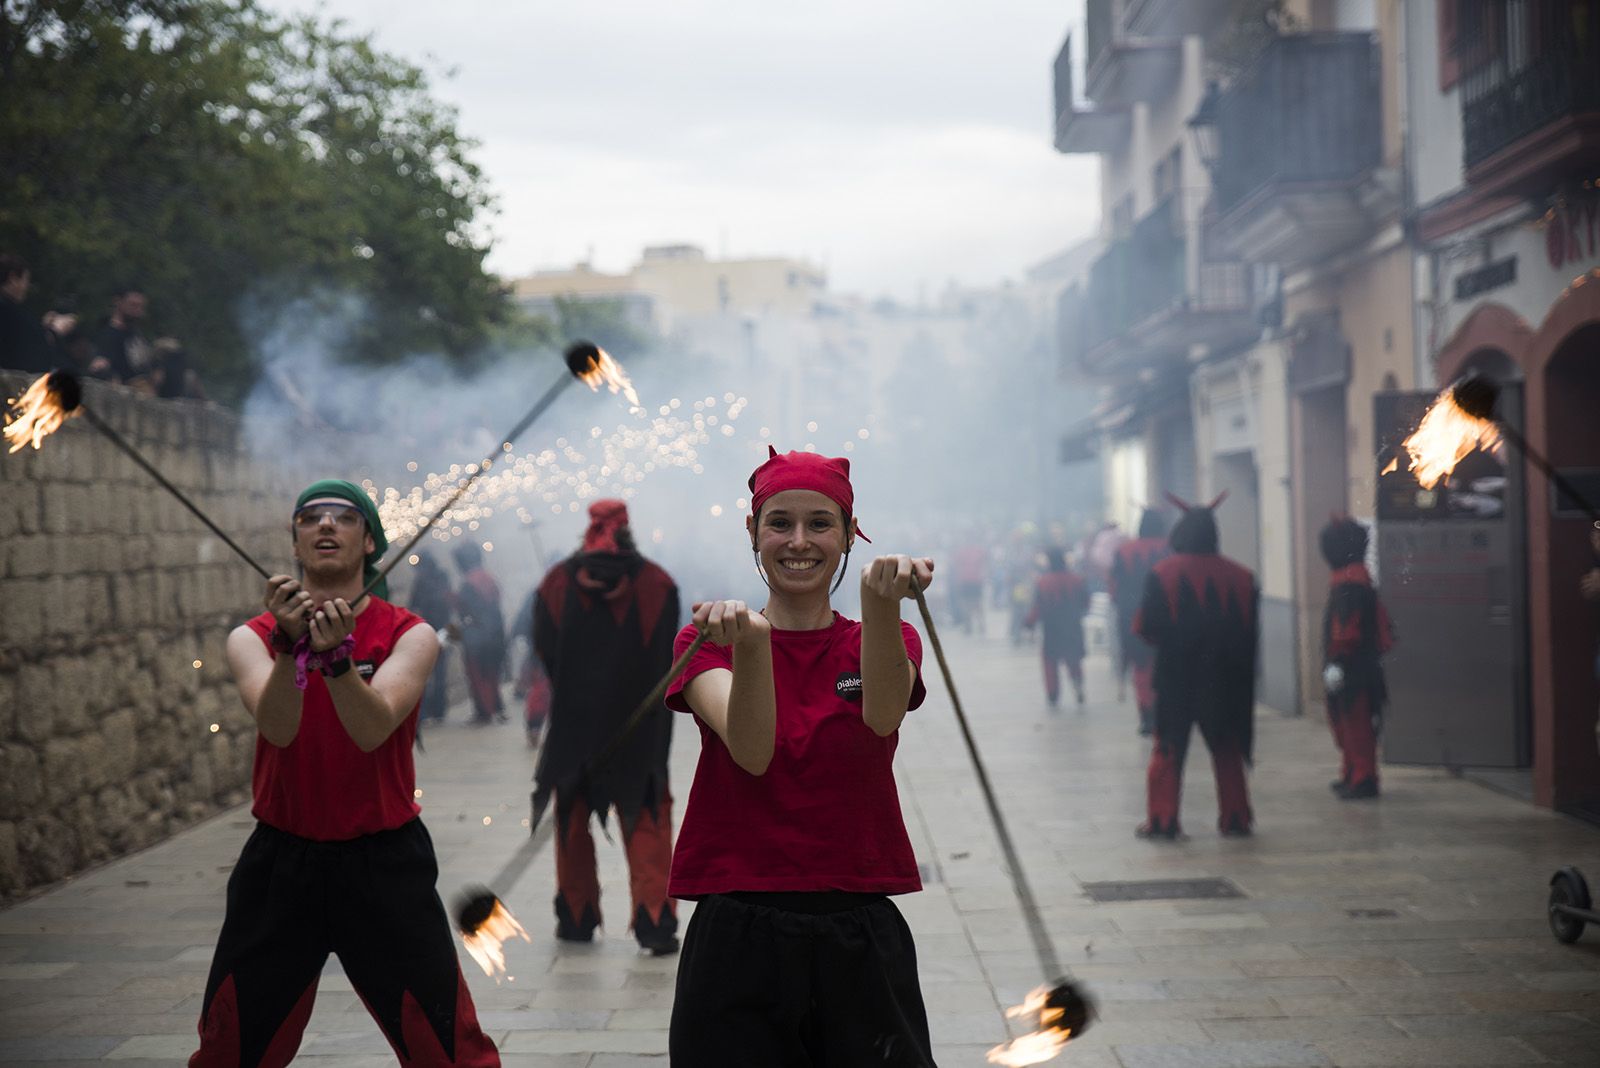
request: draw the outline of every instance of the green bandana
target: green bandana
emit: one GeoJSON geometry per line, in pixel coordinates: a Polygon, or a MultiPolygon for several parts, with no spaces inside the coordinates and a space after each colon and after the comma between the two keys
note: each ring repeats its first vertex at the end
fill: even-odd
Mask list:
{"type": "MultiPolygon", "coordinates": [[[[378,573],[378,565],[389,545],[375,504],[362,488],[348,481],[336,479],[325,479],[312,484],[299,495],[295,507],[296,512],[310,500],[333,498],[349,501],[361,511],[365,519],[367,530],[374,540],[374,549],[366,555],[363,577],[364,583],[370,583],[378,573]]],[[[373,595],[385,601],[389,598],[386,578],[373,588],[373,595]]]]}

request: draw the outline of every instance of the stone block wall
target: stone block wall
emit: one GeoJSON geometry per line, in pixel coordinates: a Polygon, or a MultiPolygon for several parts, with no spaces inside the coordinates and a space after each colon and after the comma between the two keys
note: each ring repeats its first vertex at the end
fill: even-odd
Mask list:
{"type": "MultiPolygon", "coordinates": [[[[263,580],[107,438],[82,419],[71,420],[39,449],[0,454],[0,900],[16,898],[104,860],[149,845],[227,805],[247,800],[256,732],[233,687],[223,651],[227,632],[259,610],[263,580]]],[[[270,572],[289,571],[288,506],[309,480],[342,469],[334,441],[314,465],[246,454],[237,415],[213,405],[142,397],[120,388],[87,382],[84,400],[270,572]]],[[[4,397],[15,397],[28,383],[22,375],[0,374],[4,397]]]]}

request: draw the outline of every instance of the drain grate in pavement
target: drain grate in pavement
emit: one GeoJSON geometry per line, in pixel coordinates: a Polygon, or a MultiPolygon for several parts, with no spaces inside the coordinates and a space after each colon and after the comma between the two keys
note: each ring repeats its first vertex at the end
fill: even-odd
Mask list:
{"type": "Polygon", "coordinates": [[[1083,883],[1083,889],[1096,902],[1243,898],[1247,896],[1227,878],[1202,878],[1198,879],[1180,879],[1083,883]]]}

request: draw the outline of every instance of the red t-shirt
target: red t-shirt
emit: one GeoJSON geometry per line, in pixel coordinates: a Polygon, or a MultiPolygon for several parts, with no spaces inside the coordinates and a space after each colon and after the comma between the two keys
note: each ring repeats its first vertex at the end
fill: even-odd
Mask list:
{"type": "MultiPolygon", "coordinates": [[[[764,776],[753,776],[739,767],[718,735],[696,716],[702,751],[673,856],[669,895],[688,899],[734,891],[838,891],[897,894],[921,890],[920,878],[900,808],[892,766],[899,732],[881,738],[864,723],[861,693],[861,623],[836,614],[831,627],[808,631],[772,630],[771,644],[776,701],[774,756],[764,776]]],[[[676,711],[693,713],[681,692],[690,680],[709,669],[732,669],[732,647],[706,643],[670,688],[665,703],[676,711]]],[[[901,622],[907,654],[919,671],[907,707],[917,709],[927,694],[920,678],[921,642],[915,628],[901,622]]],[[[674,656],[681,655],[696,634],[692,624],[678,633],[674,656]]]]}
{"type": "MultiPolygon", "coordinates": [[[[418,816],[412,753],[417,724],[416,707],[375,751],[363,753],[341,724],[322,675],[309,672],[299,731],[287,747],[275,746],[258,733],[253,770],[253,815],[266,824],[295,835],[319,841],[339,841],[399,827],[418,816]]],[[[356,618],[354,668],[368,681],[390,654],[401,635],[423,620],[403,608],[375,598],[356,618]]],[[[268,612],[246,623],[267,645],[275,620],[268,612]]]]}

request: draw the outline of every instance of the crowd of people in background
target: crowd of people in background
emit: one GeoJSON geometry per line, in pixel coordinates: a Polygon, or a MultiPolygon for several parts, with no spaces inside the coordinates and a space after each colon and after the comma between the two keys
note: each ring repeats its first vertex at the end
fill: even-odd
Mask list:
{"type": "Polygon", "coordinates": [[[31,267],[24,259],[11,253],[0,253],[0,369],[39,374],[63,368],[81,377],[121,384],[140,392],[163,398],[206,399],[200,376],[182,342],[171,335],[148,339],[144,330],[149,298],[141,287],[130,282],[115,289],[103,319],[91,324],[77,309],[52,306],[41,312],[28,300],[34,285],[31,267]]]}

